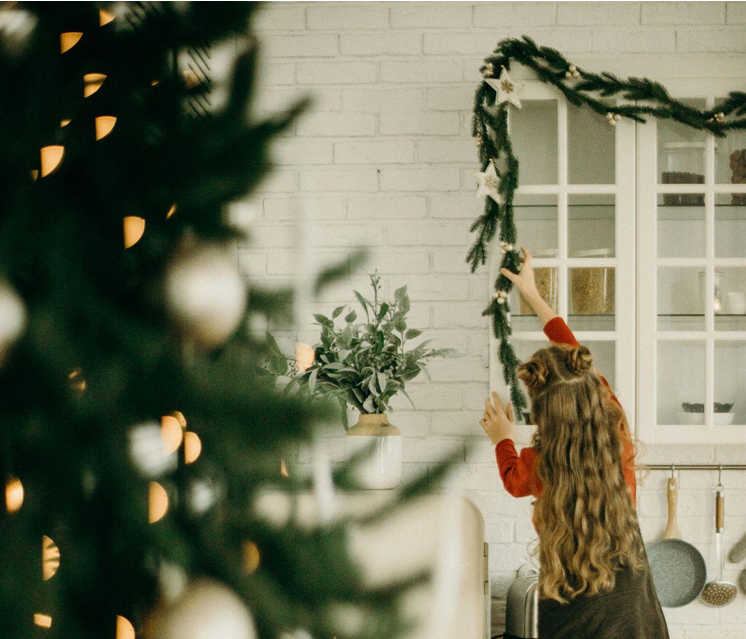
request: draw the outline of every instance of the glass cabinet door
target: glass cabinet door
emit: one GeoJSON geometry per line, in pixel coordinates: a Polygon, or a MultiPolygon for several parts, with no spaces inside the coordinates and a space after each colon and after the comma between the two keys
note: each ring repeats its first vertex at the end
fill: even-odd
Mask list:
{"type": "MultiPolygon", "coordinates": [[[[638,423],[643,439],[657,442],[746,443],[746,134],[736,131],[723,139],[668,121],[653,121],[638,126],[638,205],[639,237],[638,256],[639,346],[638,369],[638,423]]],[[[719,87],[716,82],[683,82],[665,84],[686,102],[700,108],[715,106],[730,87],[719,87]]]]}
{"type": "MultiPolygon", "coordinates": [[[[520,164],[519,187],[513,204],[519,245],[532,251],[538,287],[545,299],[568,324],[580,342],[588,346],[594,357],[594,365],[607,379],[627,410],[630,423],[634,424],[635,363],[634,332],[635,312],[635,128],[633,122],[623,121],[613,128],[603,116],[570,105],[553,89],[538,82],[528,82],[522,91],[522,109],[510,109],[509,124],[514,150],[520,164]]],[[[528,359],[538,349],[548,345],[540,324],[529,304],[514,290],[510,298],[512,341],[520,360],[528,359]]],[[[504,389],[497,353],[497,342],[491,337],[491,380],[493,388],[504,389]]],[[[491,251],[490,286],[494,285],[500,265],[497,237],[491,251]]],[[[533,427],[526,425],[519,428],[518,438],[528,442],[533,427]]]]}

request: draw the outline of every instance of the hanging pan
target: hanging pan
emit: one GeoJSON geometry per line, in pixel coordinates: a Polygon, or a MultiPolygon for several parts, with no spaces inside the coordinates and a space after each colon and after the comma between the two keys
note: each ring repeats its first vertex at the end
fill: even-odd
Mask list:
{"type": "Polygon", "coordinates": [[[702,591],[706,581],[706,564],[701,554],[694,546],[683,540],[677,519],[677,504],[678,490],[676,478],[670,477],[667,484],[668,521],[662,540],[655,542],[647,547],[647,554],[657,595],[662,607],[675,608],[687,605],[696,599],[702,591]]]}

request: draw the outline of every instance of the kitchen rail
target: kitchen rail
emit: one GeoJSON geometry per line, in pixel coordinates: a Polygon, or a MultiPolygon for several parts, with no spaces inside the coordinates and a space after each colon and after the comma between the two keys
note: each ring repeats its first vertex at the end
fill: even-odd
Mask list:
{"type": "Polygon", "coordinates": [[[746,470],[746,464],[718,464],[714,463],[698,464],[679,464],[673,463],[671,464],[642,464],[642,467],[648,470],[660,470],[664,471],[687,470],[705,471],[708,470],[720,471],[733,470],[746,470]]]}

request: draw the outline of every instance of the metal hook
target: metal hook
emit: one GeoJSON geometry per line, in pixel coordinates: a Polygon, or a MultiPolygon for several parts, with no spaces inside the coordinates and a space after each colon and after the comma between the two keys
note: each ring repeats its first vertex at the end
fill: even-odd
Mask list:
{"type": "Polygon", "coordinates": [[[671,465],[671,478],[674,478],[675,476],[675,466],[673,462],[671,465]]]}
{"type": "Polygon", "coordinates": [[[722,464],[718,464],[718,483],[717,488],[719,489],[723,489],[722,481],[722,464]]]}

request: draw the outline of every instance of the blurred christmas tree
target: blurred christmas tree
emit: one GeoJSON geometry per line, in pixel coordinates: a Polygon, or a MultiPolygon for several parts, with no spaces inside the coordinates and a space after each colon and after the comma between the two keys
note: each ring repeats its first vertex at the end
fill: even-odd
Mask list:
{"type": "MultiPolygon", "coordinates": [[[[307,489],[304,480],[283,475],[280,460],[290,446],[311,440],[319,416],[296,398],[280,397],[256,370],[268,348],[245,328],[253,321],[289,315],[290,294],[262,290],[241,278],[229,247],[247,231],[230,216],[227,204],[250,193],[268,171],[268,146],[302,109],[302,104],[273,119],[255,122],[249,112],[257,51],[248,25],[257,3],[4,3],[0,52],[0,468],[6,490],[0,525],[0,636],[6,639],[33,637],[103,639],[214,637],[220,639],[291,636],[300,628],[318,638],[338,633],[339,611],[354,609],[361,623],[340,633],[347,637],[394,637],[398,631],[397,598],[408,582],[369,592],[346,552],[346,521],[303,528],[288,514],[281,522],[256,507],[259,491],[275,486],[281,495],[307,489]],[[226,43],[237,51],[231,89],[223,107],[211,108],[210,51],[226,43]]],[[[425,482],[403,491],[415,495],[425,482]]]]}

